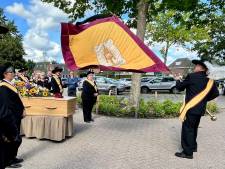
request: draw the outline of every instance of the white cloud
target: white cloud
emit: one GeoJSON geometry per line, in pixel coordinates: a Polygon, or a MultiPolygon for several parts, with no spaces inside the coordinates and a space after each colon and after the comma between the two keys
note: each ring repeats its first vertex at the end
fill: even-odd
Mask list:
{"type": "Polygon", "coordinates": [[[12,14],[19,16],[24,19],[25,19],[29,27],[24,37],[23,43],[26,54],[25,59],[31,59],[35,61],[52,60],[56,60],[61,61],[62,56],[61,51],[60,45],[56,42],[50,39],[49,33],[50,34],[58,37],[53,39],[60,40],[60,22],[68,22],[68,16],[62,11],[52,5],[53,4],[44,3],[39,0],[31,0],[29,5],[25,6],[21,3],[14,3],[11,5],[6,7],[6,11],[12,14]]]}
{"type": "MultiPolygon", "coordinates": [[[[175,60],[179,58],[189,58],[190,60],[198,58],[197,57],[197,53],[193,51],[191,51],[187,49],[180,45],[172,45],[169,49],[168,53],[167,64],[168,65],[170,64],[175,60]]],[[[149,47],[159,56],[161,60],[163,60],[161,55],[160,51],[164,46],[165,48],[165,43],[155,43],[149,47]]]]}

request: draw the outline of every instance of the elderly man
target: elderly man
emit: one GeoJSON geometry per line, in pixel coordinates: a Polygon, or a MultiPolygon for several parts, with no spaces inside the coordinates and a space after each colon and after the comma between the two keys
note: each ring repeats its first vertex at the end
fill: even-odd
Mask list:
{"type": "Polygon", "coordinates": [[[180,81],[182,80],[177,80],[176,88],[181,91],[186,90],[186,95],[185,102],[182,107],[180,113],[180,118],[183,122],[182,126],[181,143],[183,150],[184,151],[175,153],[175,156],[183,158],[193,159],[193,152],[197,152],[197,140],[196,142],[198,129],[201,117],[205,114],[207,102],[216,98],[219,94],[219,92],[214,81],[208,78],[207,77],[207,73],[208,69],[206,65],[202,61],[198,60],[193,60],[192,62],[195,66],[194,73],[188,74],[184,81],[180,81]]]}

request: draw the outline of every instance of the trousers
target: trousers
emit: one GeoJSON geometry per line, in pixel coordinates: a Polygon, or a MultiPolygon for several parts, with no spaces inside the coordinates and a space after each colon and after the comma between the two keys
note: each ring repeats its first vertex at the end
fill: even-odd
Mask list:
{"type": "Polygon", "coordinates": [[[185,154],[189,155],[193,155],[193,152],[196,148],[197,150],[197,141],[198,127],[200,122],[201,116],[195,115],[191,115],[187,113],[186,118],[182,125],[181,142],[182,147],[185,154]]]}

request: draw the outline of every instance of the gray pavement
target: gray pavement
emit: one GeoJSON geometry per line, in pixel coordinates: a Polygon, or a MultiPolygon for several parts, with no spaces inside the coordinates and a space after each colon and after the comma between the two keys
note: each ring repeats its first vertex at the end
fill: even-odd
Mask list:
{"type": "MultiPolygon", "coordinates": [[[[45,140],[29,139],[24,138],[19,152],[19,156],[24,158],[23,169],[225,169],[225,109],[221,109],[221,113],[218,114],[218,120],[215,122],[210,121],[209,117],[203,117],[200,125],[198,141],[199,145],[198,152],[194,154],[194,160],[175,158],[174,153],[180,149],[180,138],[181,122],[177,119],[129,119],[115,118],[95,115],[95,122],[90,124],[83,123],[82,118],[82,112],[78,111],[74,117],[74,136],[60,143],[45,140]]],[[[225,97],[222,96],[217,100],[222,106],[225,102],[225,97]]]]}

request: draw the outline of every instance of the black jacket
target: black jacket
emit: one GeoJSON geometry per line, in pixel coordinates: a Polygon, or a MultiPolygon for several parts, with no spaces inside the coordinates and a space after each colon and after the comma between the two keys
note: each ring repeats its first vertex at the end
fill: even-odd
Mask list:
{"type": "MultiPolygon", "coordinates": [[[[194,73],[188,74],[184,81],[177,81],[176,86],[177,89],[181,91],[185,90],[186,88],[186,96],[185,100],[186,104],[188,102],[198,94],[205,89],[209,79],[206,74],[205,72],[196,72],[198,73],[194,73]]],[[[219,92],[215,83],[215,81],[211,90],[205,98],[195,106],[188,111],[187,113],[194,115],[204,115],[206,108],[207,102],[214,99],[219,96],[219,92]]]]}
{"type": "Polygon", "coordinates": [[[0,137],[4,136],[3,135],[9,138],[14,138],[20,135],[20,127],[19,129],[18,124],[20,124],[23,115],[24,107],[24,106],[18,94],[13,91],[7,87],[3,86],[1,86],[0,89],[0,133],[0,137]]]}
{"type": "MultiPolygon", "coordinates": [[[[97,97],[93,95],[95,94],[93,93],[98,93],[98,91],[96,91],[94,87],[88,82],[85,80],[84,79],[83,86],[83,90],[81,96],[83,100],[87,100],[92,102],[96,102],[97,97]]],[[[95,84],[96,86],[96,83],[95,84]]]]}
{"type": "MultiPolygon", "coordinates": [[[[54,93],[61,93],[60,90],[60,88],[55,79],[55,78],[52,77],[51,80],[51,90],[52,88],[51,92],[54,93]]],[[[65,87],[62,83],[62,81],[60,77],[59,76],[60,81],[60,85],[61,84],[64,89],[65,87]]]]}

